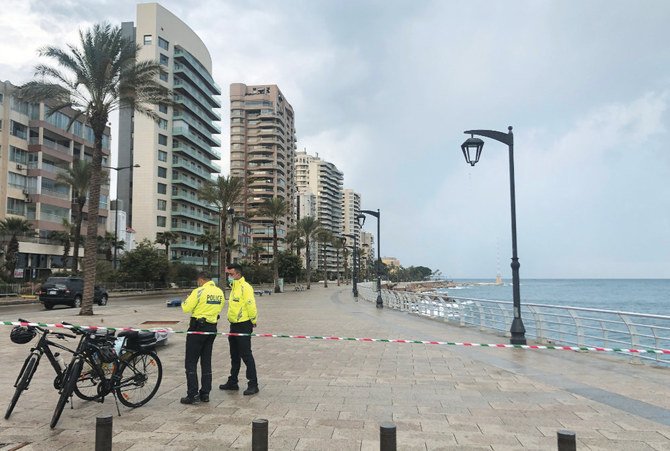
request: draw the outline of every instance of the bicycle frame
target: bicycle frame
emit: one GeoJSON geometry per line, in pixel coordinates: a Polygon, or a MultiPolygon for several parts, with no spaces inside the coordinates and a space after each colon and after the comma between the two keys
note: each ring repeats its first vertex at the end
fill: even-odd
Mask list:
{"type": "MultiPolygon", "coordinates": [[[[32,355],[36,355],[37,359],[36,367],[38,366],[42,356],[46,356],[49,362],[56,373],[58,379],[62,378],[64,370],[60,366],[51,347],[55,347],[73,354],[75,352],[71,349],[47,338],[49,334],[66,335],[55,333],[47,329],[36,327],[41,333],[40,338],[36,346],[32,347],[28,356],[25,360],[15,382],[14,387],[18,385],[20,377],[32,355]]],[[[32,374],[28,382],[29,383],[32,379],[32,374]]],[[[60,387],[56,386],[57,390],[60,387]]]]}

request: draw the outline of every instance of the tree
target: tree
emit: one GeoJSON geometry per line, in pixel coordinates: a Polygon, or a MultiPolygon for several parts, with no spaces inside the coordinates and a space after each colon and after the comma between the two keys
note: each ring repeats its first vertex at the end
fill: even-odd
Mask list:
{"type": "Polygon", "coordinates": [[[234,176],[218,176],[217,179],[205,184],[198,192],[198,197],[203,200],[217,207],[219,212],[220,226],[220,236],[219,245],[220,249],[219,256],[219,281],[220,285],[225,278],[226,238],[228,211],[230,209],[241,200],[244,185],[242,179],[234,176]]]}
{"type": "Polygon", "coordinates": [[[163,232],[157,232],[156,237],[155,243],[163,245],[165,249],[166,256],[169,262],[171,260],[169,252],[170,245],[178,240],[180,236],[178,233],[170,231],[163,232]]]}
{"type": "Polygon", "coordinates": [[[62,224],[65,230],[61,231],[51,231],[49,234],[49,238],[53,240],[57,241],[63,246],[62,265],[63,269],[66,270],[73,237],[75,228],[67,219],[63,218],[62,220],[62,224]]]}
{"type": "Polygon", "coordinates": [[[321,225],[318,220],[310,216],[305,216],[298,221],[297,226],[297,230],[299,230],[301,235],[305,239],[306,259],[306,265],[307,289],[311,289],[311,266],[310,243],[321,229],[321,225]]]}
{"type": "Polygon", "coordinates": [[[324,287],[327,288],[328,286],[328,278],[327,255],[327,246],[332,243],[333,238],[333,234],[328,230],[323,228],[318,231],[316,235],[317,239],[322,245],[323,268],[324,276],[324,287]]]}
{"type": "Polygon", "coordinates": [[[249,248],[248,252],[252,255],[255,266],[260,264],[260,258],[261,254],[265,251],[265,248],[262,243],[254,241],[249,248]]]}
{"type": "Polygon", "coordinates": [[[225,245],[226,251],[226,265],[230,265],[232,261],[232,252],[240,250],[241,246],[238,244],[234,238],[228,238],[226,241],[225,245]]]}
{"type": "Polygon", "coordinates": [[[18,259],[19,247],[18,236],[26,236],[31,235],[34,233],[32,224],[23,218],[8,217],[0,221],[0,234],[4,235],[2,237],[11,236],[5,252],[5,268],[7,269],[10,281],[13,276],[18,259]]]}
{"type": "Polygon", "coordinates": [[[279,274],[278,247],[277,226],[282,219],[284,219],[288,212],[288,205],[284,199],[276,196],[271,199],[266,199],[261,205],[259,209],[259,216],[270,218],[273,226],[273,266],[274,290],[275,294],[280,292],[279,281],[279,274]]]}
{"type": "Polygon", "coordinates": [[[204,234],[197,237],[196,242],[203,246],[203,252],[206,256],[207,260],[207,270],[211,276],[212,268],[212,261],[213,251],[219,242],[219,237],[217,232],[207,229],[204,234]],[[205,251],[205,246],[207,250],[205,251]]]}
{"type": "Polygon", "coordinates": [[[145,238],[136,248],[123,254],[120,261],[121,265],[120,271],[124,280],[136,282],[138,281],[155,283],[166,279],[169,268],[169,263],[163,251],[154,247],[153,243],[145,238]]]}
{"type": "Polygon", "coordinates": [[[139,47],[132,41],[124,37],[120,27],[114,27],[108,24],[97,24],[87,30],[80,30],[79,47],[69,44],[65,50],[50,45],[39,50],[40,56],[52,59],[57,66],[37,65],[35,75],[40,78],[21,86],[21,95],[25,101],[50,101],[49,114],[71,107],[77,113],[71,118],[68,128],[77,120],[83,117],[92,130],[94,139],[89,190],[89,203],[84,263],[84,291],[80,315],[92,315],[94,290],[96,278],[96,249],[102,169],[102,156],[103,138],[109,119],[110,113],[121,105],[155,119],[159,118],[153,107],[161,103],[172,105],[172,93],[159,82],[160,65],[155,61],[137,61],[136,57],[139,47]]]}
{"type": "Polygon", "coordinates": [[[79,251],[81,244],[81,228],[83,220],[83,209],[86,203],[92,174],[92,167],[90,163],[84,160],[76,160],[71,167],[57,175],[57,179],[71,187],[73,203],[76,207],[74,210],[74,230],[73,235],[74,241],[72,270],[74,274],[78,271],[79,251]]]}
{"type": "Polygon", "coordinates": [[[344,248],[344,244],[341,237],[337,236],[333,236],[331,244],[334,249],[335,249],[336,253],[336,258],[337,264],[336,262],[337,280],[337,285],[340,286],[341,275],[340,268],[340,251],[344,248]]]}
{"type": "Polygon", "coordinates": [[[288,252],[281,252],[278,254],[279,268],[279,272],[280,276],[286,280],[297,280],[298,275],[299,276],[302,269],[302,262],[300,257],[292,253],[288,252]]]}

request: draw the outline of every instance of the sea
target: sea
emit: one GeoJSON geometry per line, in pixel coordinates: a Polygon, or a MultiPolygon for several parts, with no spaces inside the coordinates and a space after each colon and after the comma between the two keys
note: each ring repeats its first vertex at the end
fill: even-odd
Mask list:
{"type": "MultiPolygon", "coordinates": [[[[579,307],[670,316],[670,279],[521,279],[520,286],[521,302],[555,305],[566,307],[579,307]]],[[[453,281],[462,285],[457,287],[437,290],[455,297],[512,301],[512,280],[504,280],[502,285],[495,285],[491,279],[454,279],[453,281]]]]}

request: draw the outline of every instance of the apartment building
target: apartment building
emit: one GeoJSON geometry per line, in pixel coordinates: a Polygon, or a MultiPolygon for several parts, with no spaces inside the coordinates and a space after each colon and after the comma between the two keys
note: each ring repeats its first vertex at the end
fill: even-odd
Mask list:
{"type": "MultiPolygon", "coordinates": [[[[16,87],[9,82],[0,82],[0,220],[9,216],[23,218],[31,223],[35,231],[35,237],[19,237],[19,256],[15,272],[19,279],[31,279],[48,274],[49,270],[63,267],[63,248],[58,242],[51,239],[52,232],[65,230],[61,220],[73,221],[72,191],[70,186],[58,180],[58,174],[68,170],[77,159],[91,161],[94,147],[93,130],[79,119],[68,126],[76,111],[67,109],[50,115],[46,103],[30,103],[19,100],[16,96],[16,87]]],[[[100,236],[104,234],[108,213],[109,181],[102,181],[98,222],[100,236]]],[[[103,165],[107,164],[110,151],[110,130],[106,129],[103,139],[103,165]]],[[[87,205],[83,213],[87,215],[87,205]]],[[[82,230],[87,230],[84,222],[82,230]]],[[[83,256],[83,246],[79,255],[83,256]]]]}
{"type": "MultiPolygon", "coordinates": [[[[294,160],[296,145],[296,135],[293,108],[276,85],[264,85],[250,86],[240,83],[230,84],[230,149],[231,175],[243,179],[244,191],[242,201],[235,207],[235,211],[247,218],[251,228],[251,238],[253,242],[260,242],[267,251],[261,257],[269,261],[272,257],[272,219],[259,214],[259,208],[265,200],[275,197],[284,199],[289,208],[285,217],[280,220],[277,229],[278,238],[282,239],[294,223],[295,199],[296,190],[295,184],[294,160]]],[[[279,247],[280,252],[285,249],[286,244],[280,240],[279,247]]]]}
{"type": "Polygon", "coordinates": [[[118,170],[119,197],[127,207],[129,224],[135,232],[137,242],[146,239],[154,241],[158,233],[170,231],[179,234],[179,240],[170,246],[171,259],[190,264],[203,265],[203,248],[196,239],[208,229],[218,230],[218,210],[198,199],[198,190],[222,170],[214,161],[221,159],[219,133],[221,116],[216,110],[222,106],[218,98],[222,91],[212,78],[212,60],[207,47],[193,30],[172,13],[157,3],[138,4],[136,22],[126,22],[122,24],[123,33],[139,45],[138,60],[155,60],[161,64],[160,82],[173,91],[178,108],[167,105],[156,105],[155,112],[161,117],[158,121],[125,108],[120,111],[118,167],[123,169],[118,170]]]}
{"type": "MultiPolygon", "coordinates": [[[[341,236],[343,231],[343,174],[335,165],[316,156],[308,155],[306,151],[297,152],[295,161],[296,169],[296,180],[297,190],[299,194],[308,193],[314,195],[316,199],[316,217],[324,228],[328,230],[335,236],[341,236]]],[[[323,254],[325,251],[326,270],[330,272],[337,272],[337,262],[336,253],[333,247],[329,245],[324,246],[320,244],[317,249],[317,257],[314,261],[314,268],[324,270],[324,258],[323,254]]]]}

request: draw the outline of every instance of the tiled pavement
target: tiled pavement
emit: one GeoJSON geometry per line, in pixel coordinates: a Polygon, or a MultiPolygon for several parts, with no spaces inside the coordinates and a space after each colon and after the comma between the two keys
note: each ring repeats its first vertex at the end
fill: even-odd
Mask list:
{"type": "MultiPolygon", "coordinates": [[[[122,407],[118,417],[111,396],[104,404],[75,401],[73,410],[67,406],[56,429],[48,426],[57,398],[49,365],[41,365],[29,391],[24,393],[10,419],[0,421],[0,451],[27,443],[21,450],[93,450],[96,415],[114,413],[113,450],[202,449],[251,448],[251,420],[258,418],[269,419],[269,448],[280,450],[379,450],[379,423],[392,420],[397,426],[398,450],[556,450],[556,431],[567,428],[577,433],[578,450],[670,450],[670,369],[630,363],[623,358],[587,352],[470,348],[433,345],[275,338],[254,338],[253,344],[260,382],[260,393],[252,396],[213,390],[210,403],[184,407],[178,399],[186,393],[183,367],[184,335],[174,335],[167,346],[159,349],[165,375],[159,393],[147,406],[132,410],[122,407]]],[[[310,290],[259,297],[259,333],[270,333],[504,343],[507,339],[468,328],[462,328],[390,310],[377,310],[372,303],[353,301],[349,287],[314,287],[310,290]]],[[[84,321],[73,308],[33,312],[29,320],[48,322],[63,321],[112,326],[138,326],[144,320],[182,320],[174,329],[185,329],[188,321],[178,308],[165,308],[164,298],[152,302],[114,301],[84,321]]],[[[12,384],[29,347],[11,344],[7,325],[0,328],[0,407],[2,414],[13,390],[12,384]]],[[[226,338],[215,341],[215,385],[224,381],[229,367],[226,338]]]]}

